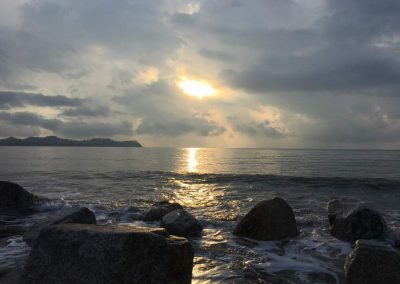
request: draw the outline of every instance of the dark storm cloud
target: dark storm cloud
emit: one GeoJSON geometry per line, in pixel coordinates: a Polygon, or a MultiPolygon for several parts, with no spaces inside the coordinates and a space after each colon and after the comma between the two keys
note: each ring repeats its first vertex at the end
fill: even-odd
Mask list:
{"type": "Polygon", "coordinates": [[[0,120],[8,124],[8,128],[11,125],[29,127],[46,129],[47,130],[53,131],[53,133],[62,135],[66,137],[109,137],[115,135],[133,135],[132,126],[129,122],[109,123],[104,123],[96,122],[90,123],[83,121],[65,121],[58,119],[49,119],[37,114],[30,112],[18,112],[14,113],[4,112],[0,112],[0,120]]]}
{"type": "Polygon", "coordinates": [[[30,93],[16,92],[0,91],[0,109],[9,109],[13,107],[22,107],[28,105],[42,106],[55,107],[65,107],[78,106],[82,104],[85,100],[76,98],[70,98],[65,96],[59,95],[53,96],[49,96],[41,94],[30,93]]]}

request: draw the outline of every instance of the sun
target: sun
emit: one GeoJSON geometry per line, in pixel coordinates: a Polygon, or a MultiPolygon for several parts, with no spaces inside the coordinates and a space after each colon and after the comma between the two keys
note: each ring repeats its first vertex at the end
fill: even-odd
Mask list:
{"type": "Polygon", "coordinates": [[[215,95],[217,91],[208,83],[204,81],[188,80],[182,80],[178,85],[186,94],[192,96],[202,99],[202,98],[215,95]]]}

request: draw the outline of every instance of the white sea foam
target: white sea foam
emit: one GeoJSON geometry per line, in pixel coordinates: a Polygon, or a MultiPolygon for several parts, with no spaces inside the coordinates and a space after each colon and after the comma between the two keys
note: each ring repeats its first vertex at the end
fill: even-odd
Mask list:
{"type": "Polygon", "coordinates": [[[30,247],[24,242],[20,236],[16,236],[8,239],[5,247],[0,248],[0,274],[1,274],[11,269],[23,266],[28,255],[30,251],[30,247]]]}

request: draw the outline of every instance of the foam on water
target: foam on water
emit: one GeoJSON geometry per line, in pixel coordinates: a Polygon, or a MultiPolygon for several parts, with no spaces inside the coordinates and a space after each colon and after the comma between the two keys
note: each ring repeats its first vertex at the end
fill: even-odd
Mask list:
{"type": "Polygon", "coordinates": [[[30,247],[24,242],[20,236],[16,236],[8,239],[5,246],[0,248],[0,275],[4,273],[13,269],[22,267],[25,263],[27,257],[30,251],[30,247]]]}

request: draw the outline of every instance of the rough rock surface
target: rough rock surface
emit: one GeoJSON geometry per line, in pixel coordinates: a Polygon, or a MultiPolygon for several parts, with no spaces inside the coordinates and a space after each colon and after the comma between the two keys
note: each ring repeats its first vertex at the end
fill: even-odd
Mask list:
{"type": "Polygon", "coordinates": [[[71,223],[88,224],[96,224],[96,219],[94,213],[86,207],[81,207],[79,208],[72,209],[65,211],[61,212],[54,215],[35,225],[26,232],[23,236],[24,240],[30,245],[32,245],[42,229],[48,226],[71,223]]]}
{"type": "Polygon", "coordinates": [[[364,240],[358,240],[353,251],[349,255],[346,260],[345,266],[346,282],[348,284],[389,284],[400,283],[400,252],[372,241],[364,240]]]}
{"type": "Polygon", "coordinates": [[[66,224],[43,228],[34,245],[21,279],[20,284],[118,284],[145,283],[191,283],[193,256],[193,250],[191,244],[184,238],[169,236],[165,229],[159,228],[144,228],[128,226],[107,226],[72,224],[66,224]]]}
{"type": "Polygon", "coordinates": [[[167,214],[163,217],[161,222],[161,226],[165,228],[170,234],[178,236],[187,237],[199,234],[202,230],[202,226],[197,220],[197,219],[184,209],[179,209],[171,212],[167,214]]]}
{"type": "Polygon", "coordinates": [[[354,207],[347,204],[342,205],[340,201],[335,200],[328,203],[328,216],[331,226],[331,234],[337,238],[344,241],[353,242],[359,239],[370,239],[382,237],[386,229],[386,222],[380,213],[370,208],[363,206],[354,207]]]}
{"type": "Polygon", "coordinates": [[[162,217],[171,212],[178,209],[183,209],[181,205],[177,203],[171,203],[168,201],[160,201],[162,202],[155,203],[145,215],[144,217],[144,221],[159,221],[163,218],[162,217]]]}
{"type": "Polygon", "coordinates": [[[296,237],[299,233],[298,231],[294,213],[292,209],[283,198],[275,198],[274,199],[266,200],[259,203],[247,213],[234,230],[234,234],[239,236],[251,238],[264,241],[271,240],[279,240],[291,237],[296,237]]]}
{"type": "Polygon", "coordinates": [[[3,212],[22,214],[32,211],[34,204],[40,200],[40,198],[29,192],[19,185],[18,184],[6,181],[0,181],[0,211],[3,212]]]}

